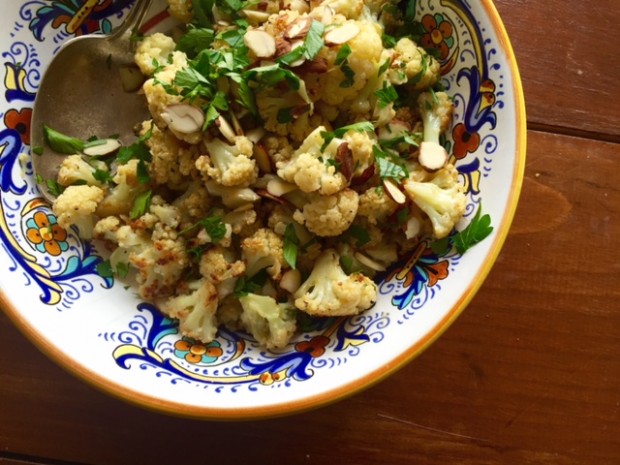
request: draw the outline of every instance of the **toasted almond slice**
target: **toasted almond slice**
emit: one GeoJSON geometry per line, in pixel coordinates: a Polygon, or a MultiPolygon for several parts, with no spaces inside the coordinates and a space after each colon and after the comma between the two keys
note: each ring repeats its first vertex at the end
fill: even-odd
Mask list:
{"type": "Polygon", "coordinates": [[[406,203],[406,195],[402,192],[398,186],[393,180],[389,179],[383,179],[383,185],[387,194],[397,203],[402,205],[402,204],[406,203]]]}
{"type": "Polygon", "coordinates": [[[333,21],[334,15],[335,13],[331,6],[325,5],[322,14],[320,21],[325,25],[331,25],[333,21]]]}
{"type": "Polygon", "coordinates": [[[308,17],[302,17],[297,19],[290,24],[288,26],[284,33],[284,37],[288,39],[294,39],[304,37],[308,32],[312,24],[312,18],[308,17]]]}
{"type": "Polygon", "coordinates": [[[443,146],[435,142],[421,142],[420,147],[418,161],[422,167],[429,171],[435,171],[440,169],[445,165],[448,160],[448,155],[443,146]]]}
{"type": "Polygon", "coordinates": [[[230,112],[231,122],[232,120],[232,126],[234,129],[235,133],[239,136],[245,135],[242,127],[237,117],[234,112],[230,112]]]}
{"type": "Polygon", "coordinates": [[[301,284],[301,274],[299,270],[295,269],[289,269],[282,275],[280,283],[280,287],[285,290],[292,294],[297,291],[301,284]]]}
{"type": "Polygon", "coordinates": [[[220,115],[215,122],[215,123],[219,130],[222,135],[232,144],[234,144],[237,136],[235,132],[230,124],[224,117],[220,115]]]}
{"type": "Polygon", "coordinates": [[[248,139],[255,144],[260,141],[265,134],[266,134],[266,130],[263,128],[258,127],[253,129],[248,130],[245,134],[248,139]]]}
{"type": "Polygon", "coordinates": [[[405,225],[404,229],[405,235],[407,239],[411,239],[415,237],[420,233],[422,225],[420,219],[414,216],[414,217],[409,218],[405,225]]]}
{"type": "Polygon", "coordinates": [[[120,141],[116,139],[109,138],[107,139],[103,139],[96,141],[97,143],[92,143],[92,145],[88,145],[84,148],[83,153],[89,156],[102,156],[110,154],[114,152],[119,149],[122,145],[120,141]]]}
{"type": "Polygon", "coordinates": [[[125,92],[134,92],[140,89],[145,81],[145,77],[140,70],[135,64],[129,64],[125,65],[121,65],[119,68],[119,73],[122,87],[125,92]]]}
{"type": "Polygon", "coordinates": [[[329,44],[335,44],[333,45],[343,44],[354,38],[360,31],[359,26],[353,22],[345,22],[342,26],[333,28],[326,33],[324,37],[325,42],[329,44]]]}
{"type": "Polygon", "coordinates": [[[244,43],[258,58],[265,58],[272,57],[276,51],[276,42],[273,36],[265,31],[257,29],[249,29],[244,36],[244,43]]]}
{"type": "MultiPolygon", "coordinates": [[[[305,57],[301,56],[300,58],[292,62],[289,66],[292,67],[296,67],[300,66],[306,61],[305,57]]],[[[296,40],[291,43],[291,50],[289,51],[292,51],[304,45],[304,41],[302,40],[296,40]]]]}
{"type": "Polygon", "coordinates": [[[251,24],[256,24],[264,22],[269,19],[270,13],[263,11],[254,10],[246,9],[241,10],[251,24]]]}
{"type": "Polygon", "coordinates": [[[201,130],[205,120],[204,112],[199,108],[188,104],[181,103],[169,105],[161,114],[161,116],[171,130],[181,133],[186,134],[197,132],[201,130]]]}
{"type": "Polygon", "coordinates": [[[253,150],[253,156],[256,161],[260,171],[264,173],[272,173],[273,170],[270,158],[265,148],[262,144],[258,143],[254,143],[253,150]]]}
{"type": "Polygon", "coordinates": [[[297,189],[297,186],[294,184],[286,182],[279,178],[275,178],[270,180],[267,184],[266,188],[269,193],[275,196],[279,197],[293,191],[297,189]]]}
{"type": "Polygon", "coordinates": [[[376,271],[381,272],[386,270],[386,267],[375,261],[363,254],[359,252],[355,252],[354,256],[360,263],[376,271]]]}

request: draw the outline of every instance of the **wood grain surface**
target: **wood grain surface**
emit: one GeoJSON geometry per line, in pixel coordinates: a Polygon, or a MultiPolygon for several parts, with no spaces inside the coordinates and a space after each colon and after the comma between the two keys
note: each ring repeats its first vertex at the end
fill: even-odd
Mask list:
{"type": "Polygon", "coordinates": [[[596,2],[499,0],[495,2],[507,26],[521,69],[528,107],[528,158],[521,200],[507,242],[482,289],[452,327],[422,355],[387,380],[344,401],[302,415],[257,422],[217,423],[182,419],[149,412],[109,397],[72,377],[41,355],[0,312],[0,464],[46,463],[121,464],[172,463],[293,464],[485,464],[620,465],[620,233],[620,85],[620,53],[613,48],[619,43],[620,5],[614,0],[596,2]]]}

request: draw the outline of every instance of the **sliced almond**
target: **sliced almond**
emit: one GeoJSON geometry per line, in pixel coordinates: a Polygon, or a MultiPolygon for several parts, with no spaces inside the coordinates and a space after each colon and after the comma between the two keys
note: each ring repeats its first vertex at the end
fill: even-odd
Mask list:
{"type": "Polygon", "coordinates": [[[320,21],[325,25],[331,25],[333,21],[334,15],[335,13],[331,6],[325,5],[323,9],[323,10],[320,21]]]}
{"type": "Polygon", "coordinates": [[[279,197],[299,188],[295,184],[286,182],[279,178],[275,178],[270,180],[267,184],[266,188],[269,193],[277,197],[279,197]]]}
{"type": "Polygon", "coordinates": [[[286,205],[290,203],[285,199],[281,197],[276,196],[270,193],[265,189],[255,189],[255,191],[260,197],[274,201],[282,205],[286,205]]]}
{"type": "Polygon", "coordinates": [[[401,191],[397,184],[391,179],[383,179],[383,185],[387,194],[398,204],[405,204],[407,199],[405,194],[401,191]]]}
{"type": "Polygon", "coordinates": [[[118,150],[122,145],[120,141],[116,139],[109,138],[107,139],[101,139],[87,144],[82,153],[89,156],[102,156],[110,154],[118,150]]]}
{"type": "Polygon", "coordinates": [[[232,126],[234,130],[235,133],[239,136],[245,135],[242,127],[234,112],[230,112],[231,122],[232,120],[232,126]]]}
{"type": "Polygon", "coordinates": [[[215,123],[219,130],[222,135],[232,144],[234,144],[237,136],[235,132],[230,124],[224,117],[220,115],[215,122],[215,123]]]}
{"type": "Polygon", "coordinates": [[[188,134],[201,131],[205,120],[204,112],[199,108],[188,104],[180,103],[169,105],[161,114],[161,116],[171,130],[184,134],[188,134]]]}
{"type": "Polygon", "coordinates": [[[276,42],[273,36],[265,31],[257,29],[249,29],[244,36],[244,44],[254,53],[256,57],[263,58],[272,57],[276,51],[276,42]]]}
{"type": "Polygon", "coordinates": [[[255,143],[253,147],[253,156],[256,161],[260,171],[267,174],[272,173],[273,169],[271,161],[266,149],[263,145],[259,143],[255,143]]]}
{"type": "MultiPolygon", "coordinates": [[[[304,41],[302,40],[296,40],[291,43],[290,47],[290,51],[292,51],[304,45],[304,41]]],[[[302,56],[288,65],[291,67],[297,67],[302,65],[305,61],[305,57],[302,56]]]]}
{"type": "Polygon", "coordinates": [[[435,142],[422,142],[420,146],[418,161],[422,167],[429,171],[435,171],[440,169],[445,165],[448,160],[448,155],[443,146],[435,142]]]}
{"type": "Polygon", "coordinates": [[[345,43],[357,36],[360,31],[359,26],[353,22],[345,22],[342,26],[334,28],[330,30],[325,34],[324,39],[326,43],[336,45],[345,43]]]}
{"type": "Polygon", "coordinates": [[[145,77],[140,70],[135,64],[129,64],[125,65],[121,65],[119,68],[119,73],[122,87],[125,92],[134,92],[140,89],[145,80],[145,77]]]}
{"type": "Polygon", "coordinates": [[[246,9],[241,10],[251,24],[256,24],[264,22],[268,20],[270,16],[270,12],[246,9]]]}
{"type": "Polygon", "coordinates": [[[371,269],[380,272],[387,270],[385,266],[373,260],[367,256],[359,252],[355,252],[354,256],[361,264],[371,269]]]}
{"type": "Polygon", "coordinates": [[[254,128],[254,129],[247,130],[245,134],[248,139],[255,144],[259,142],[266,133],[266,130],[263,128],[254,128]]]}
{"type": "Polygon", "coordinates": [[[294,39],[298,38],[305,37],[310,28],[312,24],[312,18],[308,17],[303,17],[297,19],[290,24],[288,26],[284,33],[284,37],[288,39],[294,39]]]}
{"type": "Polygon", "coordinates": [[[353,153],[347,142],[343,142],[338,146],[335,157],[339,167],[339,171],[349,182],[353,176],[354,166],[353,153]]]}
{"type": "Polygon", "coordinates": [[[301,284],[301,274],[299,270],[295,269],[288,269],[282,276],[280,282],[280,288],[285,290],[292,294],[296,292],[299,288],[301,284]]]}
{"type": "Polygon", "coordinates": [[[414,216],[408,219],[408,220],[405,224],[404,229],[405,235],[407,239],[411,239],[417,236],[421,231],[422,225],[420,219],[414,216]]]}

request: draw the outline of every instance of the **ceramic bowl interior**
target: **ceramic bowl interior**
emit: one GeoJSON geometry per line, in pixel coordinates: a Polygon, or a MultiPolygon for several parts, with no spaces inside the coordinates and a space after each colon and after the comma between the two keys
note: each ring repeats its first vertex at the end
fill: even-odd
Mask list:
{"type": "MultiPolygon", "coordinates": [[[[205,346],[180,337],[175,322],[161,316],[154,307],[139,300],[131,289],[97,275],[95,268],[101,260],[97,247],[80,241],[72,230],[51,234],[57,219],[38,193],[33,179],[29,133],[30,116],[38,85],[50,59],[64,41],[77,35],[110,31],[127,12],[129,1],[107,2],[63,2],[6,0],[0,19],[0,45],[5,89],[0,98],[0,256],[0,300],[8,316],[48,356],[82,379],[115,396],[145,407],[184,416],[215,419],[255,418],[291,414],[333,402],[383,379],[420,353],[445,330],[470,301],[488,273],[501,248],[514,213],[522,179],[525,156],[525,118],[522,92],[516,62],[506,33],[491,1],[443,0],[420,0],[415,2],[416,16],[424,27],[423,42],[436,48],[441,59],[443,83],[456,104],[455,121],[448,137],[469,200],[463,226],[472,218],[479,206],[492,217],[493,234],[462,256],[453,251],[437,255],[425,242],[410,258],[387,272],[380,286],[380,297],[375,307],[356,317],[329,320],[306,328],[287,348],[275,352],[263,351],[248,335],[221,330],[217,340],[205,346]]],[[[160,27],[171,21],[162,5],[155,2],[148,27],[160,27]]]]}

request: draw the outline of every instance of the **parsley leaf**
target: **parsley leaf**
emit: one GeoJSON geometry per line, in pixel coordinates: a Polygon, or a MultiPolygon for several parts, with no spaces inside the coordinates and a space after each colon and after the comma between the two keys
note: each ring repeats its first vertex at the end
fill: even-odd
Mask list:
{"type": "Polygon", "coordinates": [[[217,243],[225,237],[227,231],[226,226],[223,222],[221,216],[209,216],[199,221],[198,225],[205,229],[205,230],[211,239],[213,243],[217,243]]]}
{"type": "Polygon", "coordinates": [[[292,269],[296,269],[296,264],[299,246],[300,242],[296,234],[294,226],[291,222],[286,227],[284,234],[284,242],[283,253],[285,261],[290,265],[292,269]]]}
{"type": "Polygon", "coordinates": [[[71,155],[80,152],[84,149],[85,142],[79,139],[65,135],[53,129],[46,125],[43,126],[44,138],[48,145],[56,152],[71,155]]]}
{"type": "Polygon", "coordinates": [[[491,219],[488,214],[482,215],[481,207],[480,205],[474,217],[468,226],[454,236],[454,245],[458,253],[463,254],[470,248],[490,235],[494,228],[491,225],[491,219]]]}
{"type": "Polygon", "coordinates": [[[324,44],[323,35],[325,27],[320,21],[313,20],[305,38],[304,43],[305,52],[304,53],[304,57],[308,60],[313,60],[322,48],[324,44]]]}
{"type": "Polygon", "coordinates": [[[152,194],[152,191],[148,190],[137,195],[133,203],[130,213],[130,219],[134,220],[140,217],[149,211],[152,194]]]}
{"type": "Polygon", "coordinates": [[[357,247],[362,247],[370,242],[371,238],[369,233],[367,229],[359,225],[354,224],[349,227],[345,234],[346,237],[354,239],[357,247]]]}
{"type": "Polygon", "coordinates": [[[396,90],[393,86],[388,84],[384,82],[383,88],[376,91],[374,93],[378,100],[379,108],[386,108],[389,104],[394,102],[398,100],[399,96],[396,90]]]}
{"type": "Polygon", "coordinates": [[[349,45],[345,43],[341,47],[338,51],[336,58],[334,63],[337,65],[341,65],[345,62],[352,51],[349,45]]]}
{"type": "Polygon", "coordinates": [[[210,46],[214,39],[214,31],[211,29],[203,27],[202,28],[190,27],[186,33],[178,40],[176,49],[185,52],[188,56],[192,57],[210,46]]]}
{"type": "Polygon", "coordinates": [[[235,284],[234,292],[235,296],[240,297],[247,295],[249,293],[258,293],[268,280],[268,275],[265,269],[262,269],[252,277],[244,276],[246,275],[240,277],[235,284]]]}
{"type": "Polygon", "coordinates": [[[375,159],[375,163],[378,169],[379,174],[382,179],[387,178],[391,178],[397,181],[399,181],[404,178],[408,177],[408,172],[406,167],[401,159],[395,155],[387,151],[385,151],[375,144],[373,147],[373,154],[375,159]]]}
{"type": "Polygon", "coordinates": [[[373,124],[367,121],[363,121],[341,127],[331,132],[327,131],[322,131],[321,135],[324,141],[320,151],[324,151],[325,149],[334,138],[340,138],[344,136],[348,131],[363,132],[374,132],[374,128],[373,124]]]}

